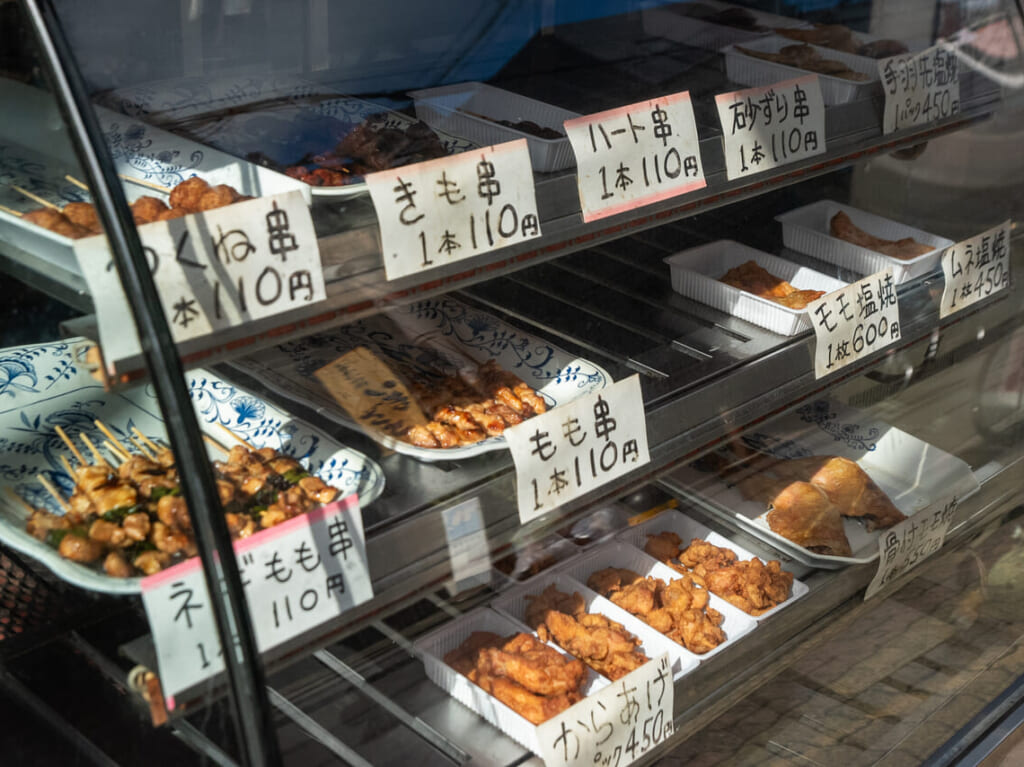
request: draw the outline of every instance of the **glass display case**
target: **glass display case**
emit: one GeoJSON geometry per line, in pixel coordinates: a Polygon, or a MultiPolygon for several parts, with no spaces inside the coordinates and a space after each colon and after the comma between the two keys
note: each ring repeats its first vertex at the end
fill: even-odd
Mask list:
{"type": "Polygon", "coordinates": [[[1024,318],[1019,287],[1024,16],[1014,2],[562,2],[353,6],[312,0],[145,3],[0,0],[0,266],[5,276],[0,358],[0,696],[11,763],[420,764],[1014,764],[1024,706],[1021,593],[1024,438],[1024,318]]]}

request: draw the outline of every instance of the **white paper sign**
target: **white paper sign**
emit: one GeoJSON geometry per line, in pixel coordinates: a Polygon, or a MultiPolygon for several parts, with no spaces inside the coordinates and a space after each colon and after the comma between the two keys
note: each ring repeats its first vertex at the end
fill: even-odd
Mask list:
{"type": "Polygon", "coordinates": [[[706,187],[699,150],[699,141],[689,92],[683,92],[565,121],[564,126],[576,157],[578,188],[584,222],[590,222],[706,187]]]}
{"type": "Polygon", "coordinates": [[[807,306],[816,336],[815,361],[815,378],[822,378],[898,340],[900,335],[898,300],[891,267],[827,294],[807,306]]]}
{"type": "MultiPolygon", "coordinates": [[[[368,569],[362,522],[357,498],[354,494],[233,543],[259,651],[264,652],[372,598],[373,594],[368,569]]],[[[142,597],[156,646],[161,683],[169,710],[174,708],[174,695],[224,670],[217,630],[199,558],[193,558],[142,580],[142,597]]]]}
{"type": "Polygon", "coordinates": [[[639,377],[634,375],[609,387],[580,398],[504,431],[516,466],[518,507],[521,522],[525,523],[554,509],[569,501],[648,463],[649,457],[645,418],[639,377]]]}
{"type": "Polygon", "coordinates": [[[945,281],[945,285],[940,305],[940,318],[944,318],[1007,287],[1010,281],[1009,249],[1011,222],[1007,221],[974,237],[956,244],[944,251],[941,260],[945,281]]]}
{"type": "MultiPolygon", "coordinates": [[[[138,231],[174,340],[180,342],[240,324],[313,304],[326,298],[319,249],[308,206],[298,190],[277,195],[250,200],[172,220],[141,225],[138,231]]],[[[137,353],[140,348],[129,309],[104,235],[77,240],[73,247],[95,302],[103,349],[107,359],[122,359],[137,353]]]]}
{"type": "Polygon", "coordinates": [[[917,53],[902,54],[878,61],[878,70],[885,96],[885,104],[883,118],[883,133],[887,134],[900,130],[939,121],[958,114],[960,110],[959,69],[957,55],[952,49],[936,46],[917,53]]]}
{"type": "Polygon", "coordinates": [[[879,566],[878,571],[866,590],[865,599],[870,598],[882,588],[942,548],[945,535],[958,506],[958,500],[955,496],[946,503],[938,503],[909,517],[881,534],[879,538],[879,566]]]}
{"type": "Polygon", "coordinates": [[[442,516],[449,553],[453,580],[458,584],[488,572],[490,568],[490,552],[479,499],[475,498],[443,510],[442,516]]]}
{"type": "Polygon", "coordinates": [[[541,236],[527,141],[522,139],[442,158],[368,175],[366,181],[378,217],[386,278],[390,280],[427,271],[503,247],[541,236]]]}
{"type": "Polygon", "coordinates": [[[744,177],[826,152],[825,108],[817,75],[808,75],[772,85],[716,95],[715,100],[722,128],[728,180],[744,177]]]}
{"type": "Polygon", "coordinates": [[[674,691],[670,661],[667,653],[656,658],[538,726],[540,753],[547,767],[626,767],[672,736],[674,730],[673,719],[674,691]]]}

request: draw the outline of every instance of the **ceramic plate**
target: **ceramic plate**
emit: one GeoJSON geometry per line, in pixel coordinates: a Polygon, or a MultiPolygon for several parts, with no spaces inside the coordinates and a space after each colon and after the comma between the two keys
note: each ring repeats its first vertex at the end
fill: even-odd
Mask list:
{"type": "MultiPolygon", "coordinates": [[[[73,486],[59,459],[69,451],[54,430],[60,425],[74,438],[84,430],[98,446],[105,439],[92,422],[101,419],[123,442],[133,426],[153,439],[165,439],[163,419],[151,384],[108,394],[77,361],[73,349],[78,340],[60,343],[0,349],[0,486],[0,541],[41,561],[60,577],[83,588],[110,593],[139,593],[141,578],[112,578],[98,569],[61,558],[55,549],[29,535],[24,529],[28,511],[11,498],[8,488],[35,506],[59,513],[60,507],[35,479],[42,472],[68,496],[73,486]]],[[[361,453],[333,442],[328,437],[244,391],[201,369],[187,373],[189,390],[201,428],[223,445],[230,439],[218,425],[222,425],[258,447],[273,447],[300,460],[309,470],[346,494],[357,492],[364,507],[380,496],[386,480],[379,466],[361,453]]],[[[210,447],[210,458],[221,458],[223,454],[210,447]]]]}
{"type": "MultiPolygon", "coordinates": [[[[961,502],[979,489],[979,483],[968,465],[960,459],[899,429],[873,419],[867,413],[824,399],[805,404],[792,413],[742,437],[743,443],[756,451],[783,459],[799,458],[820,455],[837,455],[856,461],[904,515],[911,516],[924,510],[944,505],[954,498],[961,502]]],[[[878,558],[878,539],[883,531],[868,532],[860,521],[843,518],[844,529],[853,551],[851,558],[813,553],[770,530],[764,504],[747,500],[738,489],[712,473],[706,473],[691,465],[677,470],[664,479],[667,484],[726,523],[739,526],[802,563],[829,569],[870,562],[878,558]]]]}
{"type": "MultiPolygon", "coordinates": [[[[451,298],[426,299],[326,332],[284,344],[229,363],[266,384],[283,397],[299,400],[325,417],[356,429],[360,427],[343,411],[312,373],[358,346],[367,346],[400,371],[453,375],[469,361],[480,364],[492,359],[542,394],[550,409],[612,384],[612,378],[598,365],[574,356],[541,339],[533,337],[484,312],[469,307],[451,298]]],[[[370,432],[371,437],[396,451],[426,461],[462,459],[506,448],[507,442],[501,435],[467,446],[445,449],[422,448],[400,442],[380,432],[370,432]]]]}

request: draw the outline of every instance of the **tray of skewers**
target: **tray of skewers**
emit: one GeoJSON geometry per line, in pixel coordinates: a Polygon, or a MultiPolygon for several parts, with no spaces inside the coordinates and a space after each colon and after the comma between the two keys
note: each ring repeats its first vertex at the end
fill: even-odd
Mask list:
{"type": "Polygon", "coordinates": [[[702,0],[698,2],[677,3],[642,10],[644,31],[648,34],[663,37],[695,47],[707,50],[716,50],[734,43],[742,43],[762,37],[779,28],[809,28],[810,24],[800,20],[746,8],[714,0],[702,0]]]}
{"type": "MultiPolygon", "coordinates": [[[[60,577],[83,588],[110,593],[138,593],[141,579],[195,554],[195,542],[172,451],[168,448],[160,409],[151,387],[141,386],[109,394],[90,375],[76,350],[86,342],[73,341],[0,350],[0,434],[0,485],[0,541],[39,560],[60,577]]],[[[384,474],[372,460],[207,371],[188,372],[187,383],[197,418],[210,443],[209,451],[231,535],[238,540],[354,492],[365,507],[383,492],[384,474]]]]}
{"type": "MultiPolygon", "coordinates": [[[[0,131],[0,233],[14,245],[72,273],[81,274],[73,249],[73,241],[102,231],[70,146],[38,132],[37,126],[55,120],[52,96],[25,85],[0,79],[0,96],[6,104],[17,105],[0,131]]],[[[259,196],[298,191],[311,203],[310,187],[283,174],[238,159],[97,106],[96,111],[137,225],[176,218],[259,196]]]]}
{"type": "Polygon", "coordinates": [[[874,561],[879,555],[878,541],[885,530],[922,511],[964,500],[978,490],[978,481],[966,462],[866,413],[829,400],[810,402],[690,465],[679,468],[663,478],[664,484],[728,525],[742,529],[805,565],[831,569],[874,561]]]}
{"type": "MultiPolygon", "coordinates": [[[[228,363],[262,382],[280,396],[303,403],[326,418],[362,431],[391,449],[424,461],[456,460],[507,448],[504,429],[611,384],[613,380],[603,368],[508,324],[494,316],[447,297],[419,301],[328,331],[283,344],[228,363]],[[423,417],[419,420],[366,426],[341,406],[315,374],[342,356],[362,347],[369,350],[405,384],[423,417]]],[[[390,394],[384,390],[375,395],[368,391],[360,406],[362,412],[374,411],[375,399],[382,401],[390,394]]]]}

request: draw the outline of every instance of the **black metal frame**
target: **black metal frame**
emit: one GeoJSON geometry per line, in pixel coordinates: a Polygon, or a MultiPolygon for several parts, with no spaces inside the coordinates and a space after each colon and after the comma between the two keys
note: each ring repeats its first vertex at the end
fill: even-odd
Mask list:
{"type": "Polygon", "coordinates": [[[281,764],[262,668],[231,543],[212,472],[186,387],[183,370],[120,181],[88,96],[88,92],[54,8],[50,0],[22,0],[39,44],[54,92],[90,188],[138,333],[142,350],[167,426],[168,436],[175,453],[183,491],[193,522],[200,556],[222,647],[236,716],[239,753],[246,764],[273,767],[281,764]]]}

